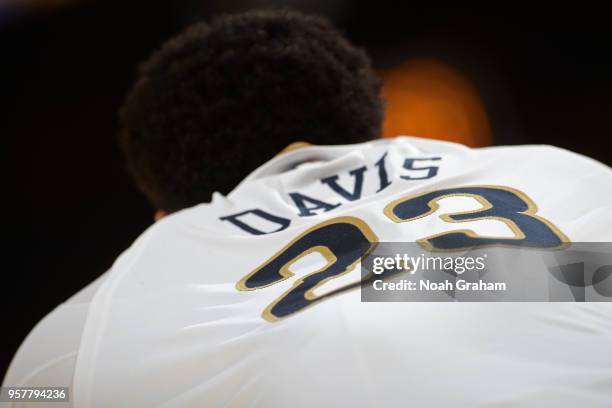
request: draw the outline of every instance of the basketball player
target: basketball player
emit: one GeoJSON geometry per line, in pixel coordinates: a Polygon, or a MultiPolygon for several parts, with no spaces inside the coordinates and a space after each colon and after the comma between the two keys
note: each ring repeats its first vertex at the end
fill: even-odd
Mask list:
{"type": "Polygon", "coordinates": [[[597,407],[612,406],[612,309],[609,303],[361,303],[359,290],[342,290],[357,279],[355,264],[377,241],[424,242],[434,249],[518,244],[549,249],[575,241],[612,241],[612,170],[596,161],[552,146],[525,146],[470,149],[459,144],[408,137],[379,140],[384,105],[368,58],[321,18],[279,11],[245,13],[194,26],[167,42],[145,63],[121,113],[121,145],[136,183],[157,209],[157,222],[142,234],[101,278],[57,308],[32,331],[19,350],[4,381],[5,386],[69,386],[71,395],[68,407],[326,407],[484,406],[597,407]],[[298,140],[308,141],[283,150],[287,144],[298,140]],[[427,205],[421,209],[415,204],[425,198],[427,205]]]}

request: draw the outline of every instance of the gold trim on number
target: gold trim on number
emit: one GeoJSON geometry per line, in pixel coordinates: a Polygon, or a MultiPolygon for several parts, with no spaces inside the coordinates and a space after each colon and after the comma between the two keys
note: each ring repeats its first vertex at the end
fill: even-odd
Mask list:
{"type": "MultiPolygon", "coordinates": [[[[250,288],[245,285],[246,281],[275,259],[281,255],[289,248],[306,235],[312,232],[332,224],[346,223],[351,224],[358,228],[360,231],[370,243],[370,248],[358,259],[352,263],[341,273],[323,279],[303,294],[305,299],[311,301],[315,299],[314,291],[319,287],[332,279],[340,277],[352,271],[363,256],[367,256],[376,246],[378,238],[369,226],[362,220],[358,218],[350,216],[343,216],[330,219],[324,222],[318,224],[304,231],[269,258],[260,266],[236,283],[236,288],[241,291],[249,291],[264,288],[286,280],[294,275],[289,269],[290,266],[300,259],[309,254],[315,252],[319,252],[327,261],[326,265],[319,269],[302,277],[293,284],[291,288],[286,291],[274,300],[266,307],[262,313],[262,317],[268,321],[276,321],[295,313],[295,312],[283,317],[278,317],[271,314],[270,310],[282,299],[293,290],[304,282],[304,279],[321,272],[327,269],[337,262],[337,258],[327,246],[319,245],[309,248],[296,256],[284,264],[278,271],[283,277],[268,284],[250,288]]],[[[353,284],[349,284],[337,289],[333,292],[335,292],[347,286],[351,286],[353,284]]],[[[302,311],[311,305],[308,305],[298,311],[302,311]]]]}
{"type": "MultiPolygon", "coordinates": [[[[462,220],[453,220],[451,216],[470,214],[477,214],[495,207],[483,196],[472,193],[455,193],[445,194],[431,199],[427,204],[430,210],[423,214],[407,219],[401,219],[393,213],[393,209],[399,204],[419,197],[446,189],[438,189],[406,196],[395,200],[385,206],[384,213],[388,218],[397,223],[407,222],[422,218],[432,214],[439,209],[438,201],[445,198],[454,196],[471,197],[478,201],[483,207],[479,209],[445,214],[440,215],[439,218],[448,223],[459,223],[490,219],[504,222],[513,232],[515,237],[502,237],[478,235],[471,229],[462,229],[443,232],[415,240],[420,246],[429,251],[446,251],[461,250],[474,247],[505,246],[502,244],[483,244],[450,249],[443,249],[437,248],[430,244],[427,240],[452,233],[463,233],[473,238],[520,240],[526,237],[524,233],[513,220],[498,216],[485,216],[462,220]]],[[[536,214],[538,210],[537,205],[522,191],[510,187],[495,185],[471,185],[467,186],[453,187],[447,189],[476,188],[488,188],[507,191],[513,194],[523,201],[527,206],[527,210],[515,212],[515,214],[522,214],[536,219],[546,225],[561,241],[560,245],[547,249],[559,249],[565,247],[571,240],[558,228],[548,220],[536,214]]]]}

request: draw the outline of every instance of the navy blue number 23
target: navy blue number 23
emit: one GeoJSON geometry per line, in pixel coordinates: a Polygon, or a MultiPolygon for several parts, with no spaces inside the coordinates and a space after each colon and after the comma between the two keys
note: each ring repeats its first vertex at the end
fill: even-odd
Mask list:
{"type": "MultiPolygon", "coordinates": [[[[478,210],[440,215],[441,220],[452,223],[491,219],[504,222],[515,235],[509,238],[479,236],[471,230],[458,228],[417,240],[426,250],[454,250],[493,245],[525,246],[543,248],[557,248],[570,241],[561,231],[548,221],[536,215],[537,207],[526,195],[517,190],[500,186],[468,186],[440,190],[404,197],[392,202],[385,207],[384,212],[388,218],[397,223],[409,222],[432,214],[439,208],[438,201],[446,197],[461,196],[473,197],[483,206],[478,210]]],[[[267,287],[290,278],[294,274],[288,269],[292,264],[311,253],[317,252],[325,258],[326,264],[320,269],[297,280],[294,285],[265,308],[261,316],[270,322],[281,319],[315,303],[356,285],[348,285],[316,298],[314,290],[330,280],[350,272],[361,258],[372,250],[379,239],[365,222],[355,217],[337,217],[312,227],[294,239],[262,265],[240,280],[236,285],[237,290],[249,291],[267,287]]]]}

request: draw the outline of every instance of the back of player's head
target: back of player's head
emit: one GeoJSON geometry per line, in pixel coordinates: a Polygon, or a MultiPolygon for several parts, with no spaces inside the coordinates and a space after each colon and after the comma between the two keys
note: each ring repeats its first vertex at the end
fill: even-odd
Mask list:
{"type": "Polygon", "coordinates": [[[253,11],[242,14],[222,16],[208,24],[198,23],[168,41],[141,66],[138,79],[122,107],[120,141],[130,170],[138,185],[157,208],[171,211],[209,201],[213,191],[228,192],[249,173],[292,142],[300,140],[316,144],[344,144],[370,140],[379,136],[382,118],[382,103],[379,93],[380,83],[373,73],[370,62],[365,53],[352,45],[326,19],[287,11],[253,11]]]}

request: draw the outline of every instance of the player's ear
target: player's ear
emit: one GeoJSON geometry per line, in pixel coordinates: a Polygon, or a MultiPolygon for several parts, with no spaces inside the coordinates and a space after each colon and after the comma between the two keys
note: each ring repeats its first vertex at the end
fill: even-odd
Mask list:
{"type": "Polygon", "coordinates": [[[163,210],[157,210],[154,215],[154,220],[157,221],[158,221],[163,218],[169,214],[167,211],[163,210]]]}

